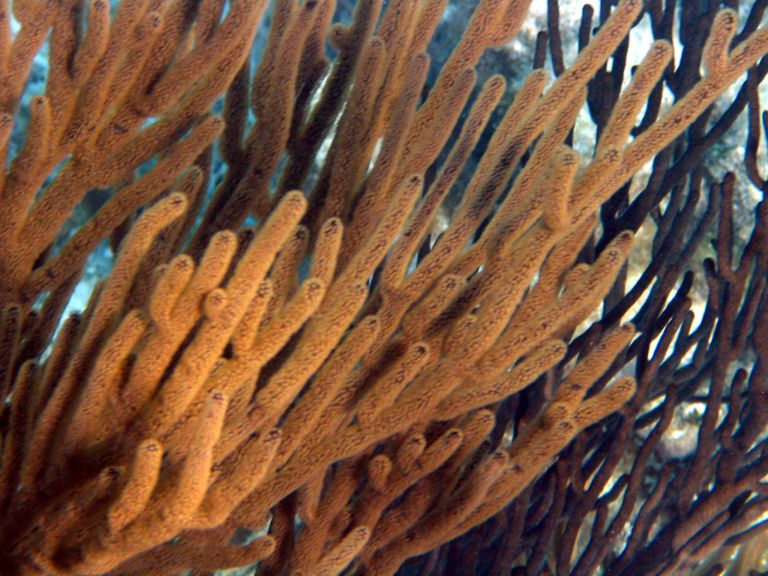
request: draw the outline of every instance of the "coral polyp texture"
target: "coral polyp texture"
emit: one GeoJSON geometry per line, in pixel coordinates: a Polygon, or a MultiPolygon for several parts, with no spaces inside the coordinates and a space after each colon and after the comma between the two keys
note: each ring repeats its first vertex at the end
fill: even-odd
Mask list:
{"type": "Polygon", "coordinates": [[[768,210],[764,203],[760,85],[768,70],[768,27],[760,26],[768,2],[625,0],[583,7],[577,31],[562,27],[558,0],[357,0],[121,0],[0,0],[0,545],[0,575],[203,575],[242,566],[261,576],[604,574],[622,575],[743,574],[760,569],[759,555],[768,509],[768,373],[768,210]],[[105,256],[115,260],[93,286],[88,262],[105,256]],[[672,422],[688,417],[689,446],[680,446],[672,422]],[[486,70],[517,59],[516,81],[486,70]],[[740,124],[747,144],[723,150],[740,124]],[[78,310],[73,294],[90,286],[90,298],[78,310]],[[535,45],[526,60],[514,46],[535,45]],[[711,157],[729,157],[726,172],[711,157]]]}

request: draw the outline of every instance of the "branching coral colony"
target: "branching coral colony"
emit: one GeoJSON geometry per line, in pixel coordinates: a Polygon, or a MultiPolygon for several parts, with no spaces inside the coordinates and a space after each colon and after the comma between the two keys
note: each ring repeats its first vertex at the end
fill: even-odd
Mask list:
{"type": "Polygon", "coordinates": [[[674,2],[627,0],[584,12],[579,56],[565,68],[554,0],[550,4],[548,44],[557,77],[550,83],[542,68],[548,38],[541,34],[536,64],[489,138],[446,230],[434,238],[433,220],[476,148],[507,86],[495,75],[476,90],[476,65],[486,49],[506,44],[519,33],[531,0],[482,0],[438,78],[426,94],[427,48],[448,2],[440,0],[357,0],[351,24],[333,24],[334,0],[276,0],[259,69],[252,73],[249,55],[266,0],[122,0],[112,15],[107,0],[1,1],[0,6],[0,143],[9,168],[0,172],[0,356],[2,459],[0,466],[0,574],[199,574],[258,562],[257,574],[394,574],[409,558],[420,573],[445,573],[451,560],[466,573],[670,574],[693,566],[712,571],[719,551],[755,535],[768,502],[762,478],[768,471],[765,443],[767,334],[765,209],[760,209],[751,242],[738,259],[733,253],[730,211],[733,177],[713,188],[704,214],[695,210],[702,192],[701,155],[748,104],[750,114],[749,175],[758,185],[759,83],[767,70],[768,29],[758,28],[766,3],[758,1],[740,30],[734,10],[683,2],[683,58],[673,64],[674,2]],[[652,460],[676,404],[704,393],[706,408],[696,451],[682,466],[652,460]],[[118,253],[113,269],[82,314],[61,316],[89,254],[107,238],[118,253]],[[708,306],[698,326],[689,311],[692,274],[679,277],[714,220],[719,220],[716,260],[707,264],[708,306]],[[9,142],[33,59],[48,39],[49,74],[45,94],[34,97],[24,146],[10,159],[9,142]],[[649,214],[657,224],[653,261],[633,289],[624,291],[632,234],[649,214]],[[628,32],[642,18],[650,18],[656,40],[622,90],[628,32]],[[111,199],[65,243],[58,237],[71,211],[95,188],[112,189],[111,199]],[[577,114],[587,104],[600,130],[593,156],[582,159],[568,144],[577,114]],[[717,122],[709,123],[715,99],[750,70],[748,82],[717,122]],[[655,166],[647,187],[630,202],[627,182],[652,158],[655,166]],[[205,210],[215,147],[227,168],[205,210]],[[616,472],[636,433],[647,438],[626,474],[616,472]],[[631,325],[620,321],[649,285],[652,292],[631,325]],[[573,330],[602,304],[603,317],[577,339],[573,330]],[[750,350],[759,360],[732,375],[728,367],[750,350]],[[660,105],[664,84],[676,100],[666,111],[660,105]],[[633,363],[639,377],[612,376],[633,363]],[[224,93],[223,118],[210,112],[224,93]]]}

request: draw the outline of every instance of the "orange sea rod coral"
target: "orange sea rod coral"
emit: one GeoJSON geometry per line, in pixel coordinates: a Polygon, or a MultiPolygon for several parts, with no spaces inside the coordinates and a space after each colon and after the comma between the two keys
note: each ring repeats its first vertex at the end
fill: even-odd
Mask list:
{"type": "Polygon", "coordinates": [[[436,240],[429,236],[439,208],[462,172],[507,87],[503,78],[493,75],[472,98],[480,55],[515,38],[529,10],[525,0],[482,0],[436,82],[423,98],[429,60],[425,53],[448,0],[358,0],[351,24],[333,24],[334,0],[277,0],[271,8],[271,25],[259,68],[252,75],[249,53],[266,1],[123,0],[112,16],[106,1],[13,2],[13,16],[22,28],[11,38],[8,2],[0,2],[0,141],[6,151],[32,59],[48,36],[50,71],[45,94],[35,97],[26,142],[0,181],[0,382],[3,386],[0,480],[0,574],[175,574],[191,568],[198,573],[260,561],[259,574],[393,574],[408,558],[431,551],[496,514],[526,488],[581,431],[623,407],[634,395],[635,381],[626,376],[588,393],[634,336],[632,325],[615,326],[565,371],[538,413],[488,450],[498,405],[562,363],[572,331],[602,302],[627,259],[634,235],[619,233],[589,264],[576,259],[593,234],[600,205],[679,134],[768,50],[768,29],[759,29],[731,48],[737,25],[735,13],[725,9],[716,16],[704,52],[705,74],[684,98],[636,137],[629,137],[636,118],[673,57],[669,42],[656,41],[613,107],[592,158],[581,158],[566,142],[586,98],[586,87],[625,38],[643,8],[641,0],[622,0],[574,62],[548,86],[544,70],[532,71],[493,132],[448,227],[436,240]],[[82,314],[59,318],[89,254],[107,237],[117,249],[114,267],[82,314]],[[111,188],[113,196],[62,247],[54,244],[69,214],[92,188],[111,188]],[[227,168],[204,210],[214,147],[227,168]],[[225,92],[223,117],[211,115],[212,104],[225,92]]]}

